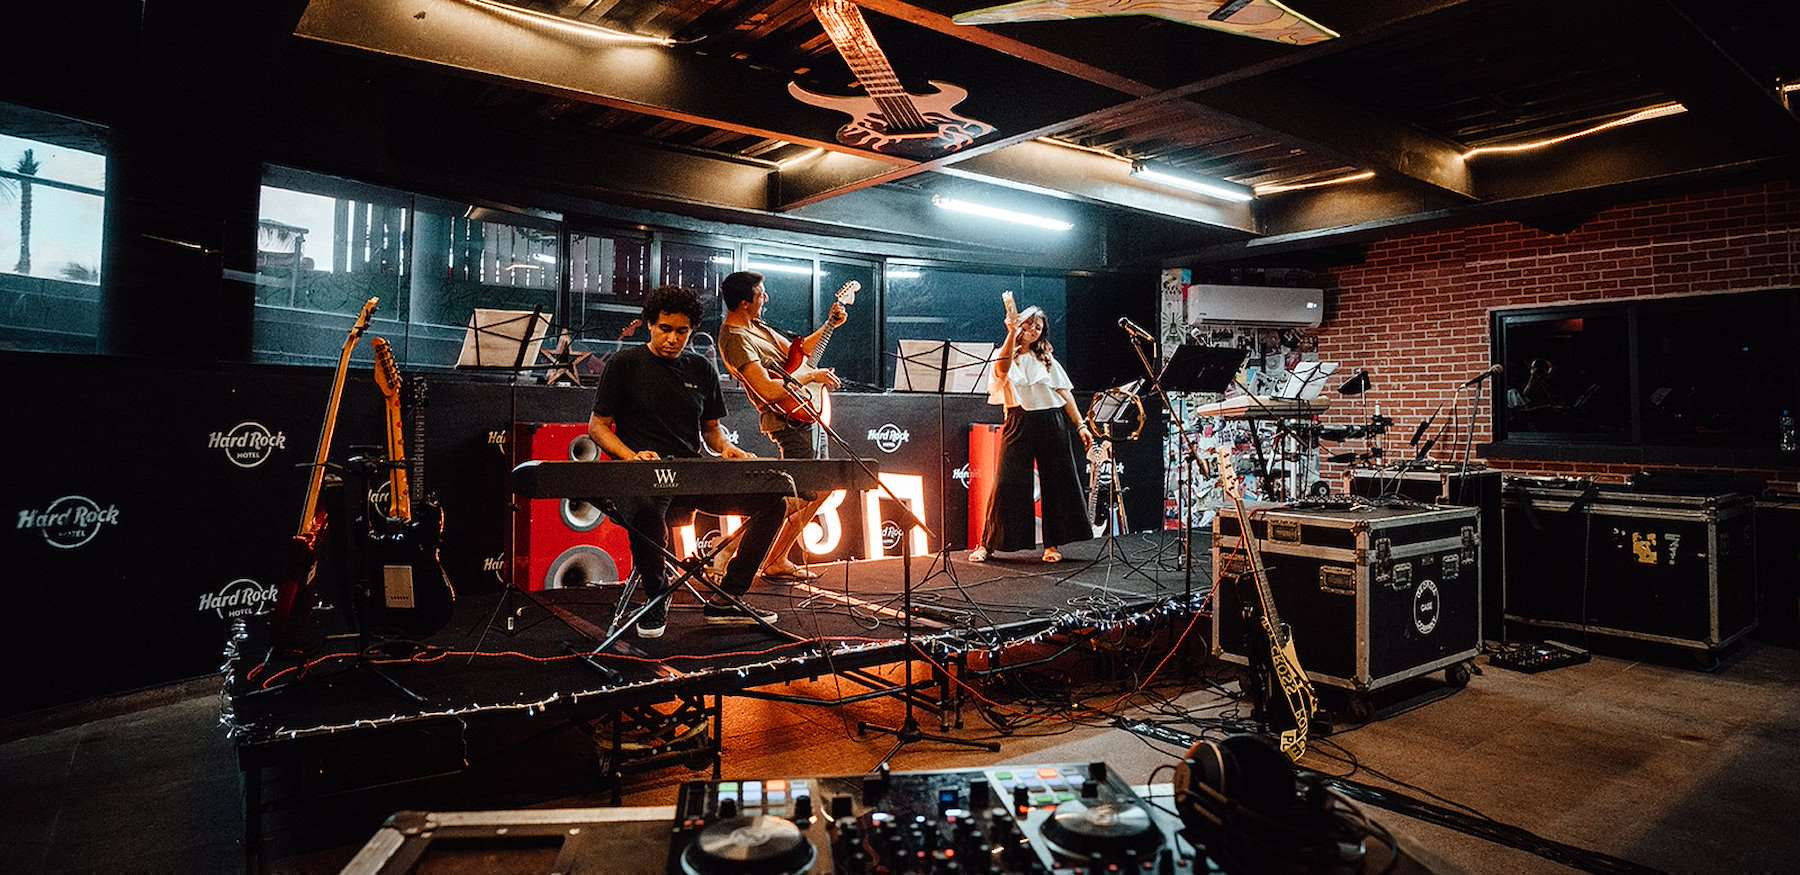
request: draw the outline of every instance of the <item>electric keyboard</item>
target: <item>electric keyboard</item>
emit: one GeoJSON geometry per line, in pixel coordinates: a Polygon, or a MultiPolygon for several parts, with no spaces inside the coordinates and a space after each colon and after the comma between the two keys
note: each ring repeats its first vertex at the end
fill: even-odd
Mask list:
{"type": "Polygon", "coordinates": [[[1230,419],[1276,419],[1310,417],[1324,413],[1330,405],[1329,399],[1321,397],[1310,401],[1244,395],[1200,406],[1194,411],[1197,415],[1230,419]]]}
{"type": "MultiPolygon", "coordinates": [[[[513,492],[528,498],[593,498],[674,495],[702,495],[768,493],[790,495],[799,492],[826,492],[837,489],[875,486],[856,463],[850,460],[798,460],[766,459],[726,460],[685,458],[648,461],[527,461],[512,469],[513,492]]],[[[871,462],[870,471],[879,470],[871,462]]]]}

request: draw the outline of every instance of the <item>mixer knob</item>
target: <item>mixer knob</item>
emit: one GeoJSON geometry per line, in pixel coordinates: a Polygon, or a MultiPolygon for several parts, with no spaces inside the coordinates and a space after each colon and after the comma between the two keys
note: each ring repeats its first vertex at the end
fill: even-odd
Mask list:
{"type": "Polygon", "coordinates": [[[834,794],[829,801],[829,814],[834,820],[852,816],[853,812],[853,800],[848,794],[834,794]]]}
{"type": "Polygon", "coordinates": [[[1028,792],[1025,786],[1021,784],[1014,787],[1012,795],[1013,799],[1013,806],[1018,812],[1022,813],[1029,808],[1029,797],[1028,792]]]}
{"type": "Polygon", "coordinates": [[[1094,761],[1089,764],[1088,769],[1088,775],[1090,779],[1099,782],[1105,782],[1107,775],[1107,766],[1105,762],[1101,761],[1094,761]]]}
{"type": "Polygon", "coordinates": [[[986,778],[976,778],[969,783],[968,793],[970,810],[978,810],[988,807],[990,803],[990,784],[986,778]]]}
{"type": "Polygon", "coordinates": [[[1093,780],[1088,780],[1083,782],[1080,795],[1084,799],[1097,799],[1098,795],[1098,783],[1093,780]]]}
{"type": "Polygon", "coordinates": [[[721,819],[728,819],[736,817],[738,812],[738,805],[737,800],[730,798],[726,798],[719,801],[719,815],[721,819]]]}
{"type": "Polygon", "coordinates": [[[802,795],[795,798],[794,805],[794,821],[801,822],[810,820],[813,814],[812,801],[810,795],[802,795]]]}

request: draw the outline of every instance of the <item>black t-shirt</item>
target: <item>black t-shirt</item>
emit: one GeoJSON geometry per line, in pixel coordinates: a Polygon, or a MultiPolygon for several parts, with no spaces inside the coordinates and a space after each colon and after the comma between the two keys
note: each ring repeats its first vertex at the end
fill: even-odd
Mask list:
{"type": "Polygon", "coordinates": [[[599,381],[593,412],[598,416],[614,418],[617,436],[633,451],[652,451],[664,457],[701,457],[700,429],[703,422],[722,418],[726,412],[718,377],[712,366],[701,356],[687,352],[672,360],[655,355],[645,344],[617,352],[608,359],[599,381]]]}

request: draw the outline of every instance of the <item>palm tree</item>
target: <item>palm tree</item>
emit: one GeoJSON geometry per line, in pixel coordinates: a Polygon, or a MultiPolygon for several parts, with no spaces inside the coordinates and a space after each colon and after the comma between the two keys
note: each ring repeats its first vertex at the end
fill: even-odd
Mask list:
{"type": "MultiPolygon", "coordinates": [[[[19,179],[20,219],[19,258],[14,272],[23,275],[28,275],[31,269],[30,250],[30,236],[32,205],[32,187],[30,179],[19,179]]],[[[23,177],[36,176],[41,165],[35,160],[32,149],[26,149],[15,165],[14,171],[23,177]]]]}

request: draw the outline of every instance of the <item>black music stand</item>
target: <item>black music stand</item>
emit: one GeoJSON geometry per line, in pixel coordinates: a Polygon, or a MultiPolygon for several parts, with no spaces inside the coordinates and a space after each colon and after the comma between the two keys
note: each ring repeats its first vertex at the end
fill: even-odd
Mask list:
{"type": "Polygon", "coordinates": [[[1149,379],[1151,389],[1162,402],[1181,447],[1179,455],[1182,465],[1180,493],[1178,508],[1183,556],[1184,597],[1191,605],[1193,562],[1191,512],[1192,490],[1190,481],[1192,470],[1199,462],[1183,420],[1168,397],[1169,390],[1198,393],[1221,393],[1229,386],[1248,358],[1249,350],[1233,347],[1208,347],[1190,344],[1179,345],[1160,371],[1154,368],[1140,338],[1133,334],[1128,337],[1149,379]]]}
{"type": "MultiPolygon", "coordinates": [[[[939,458],[939,526],[946,525],[950,457],[948,449],[945,394],[975,394],[985,390],[997,349],[996,345],[986,342],[902,340],[896,358],[894,391],[912,394],[932,394],[937,398],[939,458]]],[[[953,567],[947,537],[940,539],[940,548],[921,580],[921,584],[940,574],[945,575],[960,586],[953,567]]]]}

